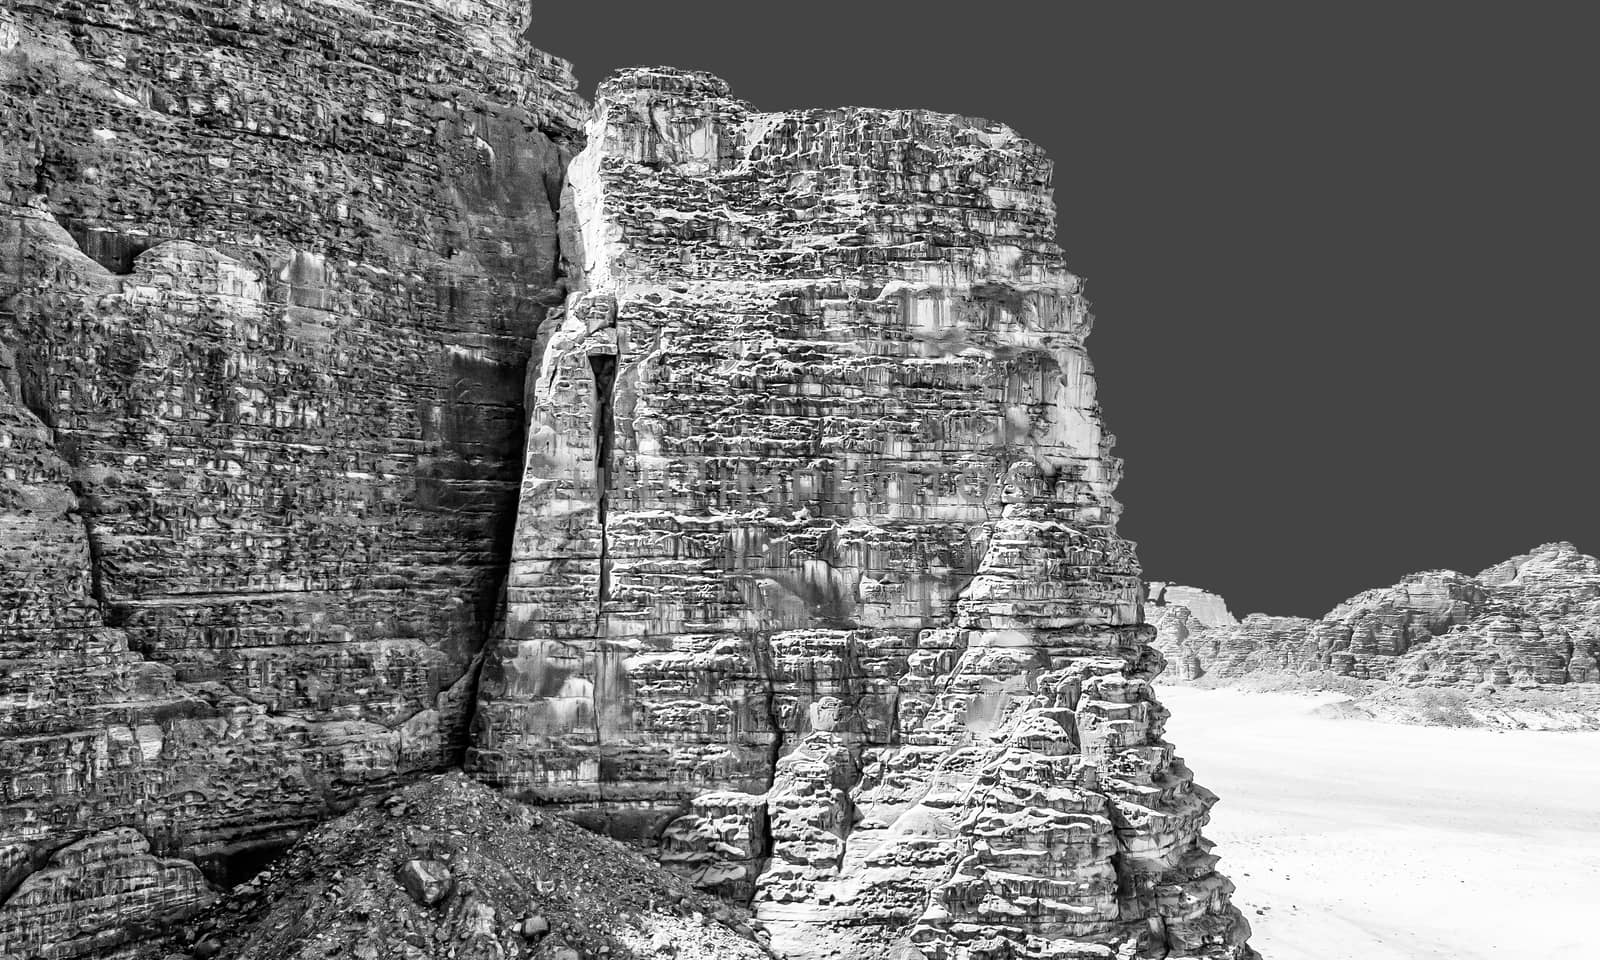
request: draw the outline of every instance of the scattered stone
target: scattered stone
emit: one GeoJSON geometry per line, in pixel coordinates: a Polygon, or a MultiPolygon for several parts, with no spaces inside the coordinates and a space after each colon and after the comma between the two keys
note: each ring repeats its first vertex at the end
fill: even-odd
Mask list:
{"type": "MultiPolygon", "coordinates": [[[[549,815],[534,827],[516,803],[458,773],[404,787],[407,815],[395,819],[386,804],[369,802],[311,832],[259,879],[256,896],[239,900],[231,893],[190,921],[193,941],[221,943],[218,960],[315,960],[344,955],[402,958],[415,948],[443,957],[547,960],[567,949],[586,959],[662,956],[651,947],[661,941],[687,945],[675,955],[680,960],[770,960],[771,955],[748,933],[749,913],[701,893],[688,892],[685,901],[701,911],[728,910],[734,923],[698,929],[663,903],[682,880],[621,844],[549,815]],[[405,838],[420,833],[435,837],[433,857],[419,859],[405,838]],[[562,877],[546,894],[538,891],[540,880],[562,877]],[[449,898],[433,899],[453,879],[455,891],[449,898]]],[[[176,938],[169,946],[183,957],[199,956],[176,938]]]]}
{"type": "Polygon", "coordinates": [[[403,864],[398,873],[398,879],[412,899],[426,906],[436,906],[453,892],[455,884],[448,864],[435,860],[413,859],[403,864]]]}

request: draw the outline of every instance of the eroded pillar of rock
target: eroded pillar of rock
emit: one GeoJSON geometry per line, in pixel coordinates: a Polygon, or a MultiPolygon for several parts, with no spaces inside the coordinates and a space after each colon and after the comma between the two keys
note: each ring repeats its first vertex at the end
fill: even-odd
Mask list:
{"type": "Polygon", "coordinates": [[[568,171],[576,292],[530,386],[532,423],[508,597],[507,630],[486,665],[469,766],[478,776],[529,797],[569,803],[636,835],[660,838],[667,863],[728,893],[749,891],[781,954],[800,957],[1248,956],[1245,926],[1199,832],[1211,801],[1161,737],[1164,714],[1148,684],[1160,665],[1141,620],[1142,582],[1130,545],[1115,536],[1117,463],[1101,425],[1085,343],[1091,317],[1055,243],[1050,164],[1040,150],[1000,124],[919,111],[835,110],[761,114],[706,74],[635,69],[602,83],[585,150],[568,171]],[[763,807],[728,801],[729,790],[764,797],[763,807]]]}

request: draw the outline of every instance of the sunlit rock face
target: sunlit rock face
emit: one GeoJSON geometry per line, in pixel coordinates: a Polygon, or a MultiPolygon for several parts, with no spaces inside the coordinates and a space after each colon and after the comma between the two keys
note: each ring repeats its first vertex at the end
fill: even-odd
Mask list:
{"type": "Polygon", "coordinates": [[[1488,597],[1477,617],[1440,634],[1429,646],[1411,651],[1396,664],[1392,675],[1406,684],[1437,686],[1480,684],[1548,687],[1575,684],[1600,684],[1600,561],[1567,542],[1548,543],[1480,572],[1476,579],[1488,597]]]}
{"type": "Polygon", "coordinates": [[[267,2],[24,0],[0,8],[0,606],[0,941],[31,956],[68,957],[112,944],[143,903],[152,919],[192,908],[206,882],[163,858],[184,857],[225,883],[357,794],[460,761],[477,660],[497,613],[520,477],[525,369],[548,305],[560,302],[558,199],[580,112],[568,66],[516,39],[527,21],[523,3],[278,0],[267,2]],[[131,864],[90,883],[46,882],[86,848],[131,864]]]}
{"type": "MultiPolygon", "coordinates": [[[[1225,599],[1219,595],[1203,589],[1159,581],[1151,581],[1147,583],[1149,605],[1157,607],[1174,606],[1185,606],[1194,618],[1206,627],[1236,626],[1239,621],[1228,609],[1225,599]]],[[[1147,610],[1147,619],[1155,619],[1147,610]]]]}
{"type": "Polygon", "coordinates": [[[1180,603],[1155,608],[1151,618],[1159,630],[1154,646],[1179,665],[1178,678],[1228,681],[1258,674],[1334,675],[1389,683],[1396,686],[1553,688],[1600,682],[1600,562],[1565,541],[1543,545],[1472,576],[1445,569],[1412,574],[1392,586],[1366,591],[1340,604],[1319,620],[1252,614],[1232,627],[1204,623],[1180,603]]]}
{"type": "Polygon", "coordinates": [[[1166,715],[1149,688],[1161,665],[1141,619],[1142,583],[1131,545],[1116,536],[1118,470],[1094,397],[1085,303],[1055,244],[1050,162],[1004,125],[926,112],[853,109],[761,114],[706,74],[634,69],[601,84],[585,151],[573,161],[562,206],[575,284],[531,377],[528,447],[509,576],[505,630],[485,663],[467,768],[519,796],[570,804],[618,832],[657,839],[665,862],[722,892],[752,899],[780,954],[795,957],[1247,956],[1246,928],[1199,832],[1211,801],[1161,736],[1166,715]]]}

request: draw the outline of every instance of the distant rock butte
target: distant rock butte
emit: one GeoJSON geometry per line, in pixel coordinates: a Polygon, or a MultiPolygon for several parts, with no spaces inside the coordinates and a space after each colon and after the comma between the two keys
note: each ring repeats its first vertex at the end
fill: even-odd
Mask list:
{"type": "Polygon", "coordinates": [[[1149,604],[1160,607],[1173,606],[1185,606],[1192,616],[1207,627],[1229,627],[1238,625],[1238,619],[1229,611],[1225,600],[1221,596],[1203,589],[1158,581],[1151,581],[1147,583],[1149,604]]]}
{"type": "MultiPolygon", "coordinates": [[[[762,114],[707,74],[639,68],[605,81],[590,112],[565,63],[528,46],[525,4],[479,0],[220,3],[189,0],[17,2],[0,11],[0,950],[41,958],[166,957],[160,938],[323,820],[445,768],[460,767],[484,783],[646,846],[681,877],[749,907],[779,956],[969,960],[1008,957],[1250,957],[1247,928],[1200,832],[1213,802],[1165,741],[1135,553],[1116,533],[1118,463],[1095,402],[1086,304],[1055,243],[1050,161],[1002,124],[929,112],[846,109],[762,114]]],[[[411,844],[373,909],[469,909],[427,936],[479,936],[516,956],[495,901],[468,903],[445,847],[411,844]]],[[[175,940],[194,954],[348,949],[361,958],[447,955],[399,928],[390,939],[175,940]]]]}
{"type": "Polygon", "coordinates": [[[1290,675],[1314,682],[1321,675],[1383,682],[1390,688],[1428,688],[1489,693],[1495,690],[1562,692],[1585,698],[1600,691],[1600,562],[1565,541],[1543,545],[1472,576],[1446,570],[1416,573],[1392,586],[1363,592],[1339,605],[1319,620],[1251,614],[1235,626],[1216,626],[1203,621],[1181,602],[1149,608],[1158,631],[1155,644],[1174,666],[1168,678],[1225,683],[1251,677],[1290,675]]]}

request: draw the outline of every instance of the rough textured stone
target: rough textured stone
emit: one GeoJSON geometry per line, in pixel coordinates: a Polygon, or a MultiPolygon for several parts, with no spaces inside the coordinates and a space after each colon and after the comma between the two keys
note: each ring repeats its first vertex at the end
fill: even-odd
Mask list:
{"type": "MultiPolygon", "coordinates": [[[[1003,124],[927,112],[848,109],[761,114],[706,74],[636,69],[606,83],[586,133],[568,65],[526,45],[527,5],[506,0],[13,0],[0,11],[0,781],[0,933],[41,957],[155,957],[155,937],[320,822],[446,765],[651,846],[678,873],[753,908],[783,956],[1248,958],[1247,930],[1200,832],[1212,802],[1165,741],[1134,549],[1116,535],[1118,463],[1095,402],[1087,307],[1055,244],[1050,161],[1003,124]]],[[[513,853],[437,836],[456,810],[425,791],[340,822],[332,862],[302,847],[292,872],[242,885],[179,944],[194,956],[519,955],[526,916],[564,879],[487,865],[506,897],[473,894],[461,863],[513,853]],[[446,863],[458,886],[422,919],[403,879],[429,860],[446,863]]],[[[760,953],[746,938],[695,954],[677,920],[610,938],[551,914],[546,956],[611,948],[721,957],[760,953]]],[[[605,906],[611,893],[580,872],[562,902],[605,906]]],[[[741,936],[750,928],[726,905],[709,916],[741,936]]]]}
{"type": "MultiPolygon", "coordinates": [[[[499,604],[521,457],[523,372],[547,305],[560,300],[558,197],[580,106],[567,65],[522,43],[526,5],[492,0],[421,2],[12,0],[0,17],[0,427],[0,785],[0,864],[8,889],[57,846],[129,826],[148,838],[158,855],[192,858],[224,882],[357,795],[460,760],[479,654],[499,604]]],[[[108,916],[88,902],[60,930],[108,916]]],[[[0,927],[22,907],[0,895],[0,927]]]]}
{"type": "Polygon", "coordinates": [[[454,881],[448,864],[437,860],[425,859],[411,859],[402,864],[397,874],[398,880],[414,901],[426,906],[434,906],[447,897],[454,889],[454,881]]]}
{"type": "Polygon", "coordinates": [[[1147,582],[1149,603],[1156,606],[1185,606],[1192,616],[1207,627],[1235,626],[1239,620],[1228,610],[1225,599],[1214,593],[1198,588],[1158,581],[1147,582]]]}
{"type": "Polygon", "coordinates": [[[42,861],[13,889],[5,890],[5,908],[0,914],[0,956],[22,958],[51,958],[85,956],[122,956],[150,930],[186,917],[214,900],[215,892],[192,861],[151,855],[149,840],[131,828],[122,827],[90,835],[40,856],[42,861]]]}
{"type": "Polygon", "coordinates": [[[1450,688],[1486,691],[1501,688],[1571,692],[1581,697],[1600,689],[1600,562],[1567,542],[1543,545],[1472,576],[1446,570],[1412,574],[1393,586],[1367,591],[1342,603],[1319,620],[1251,615],[1233,627],[1202,623],[1181,603],[1152,608],[1157,648],[1180,665],[1179,678],[1220,683],[1280,675],[1302,676],[1314,684],[1321,675],[1381,682],[1391,688],[1450,688]]]}
{"type": "Polygon", "coordinates": [[[234,888],[164,945],[163,960],[208,956],[226,960],[320,960],[329,956],[364,960],[553,960],[557,957],[701,960],[755,960],[772,956],[756,940],[743,912],[705,895],[637,851],[517,803],[455,772],[408,786],[387,804],[368,799],[349,813],[319,827],[248,885],[234,888]],[[395,881],[413,871],[433,877],[424,897],[395,881]],[[454,892],[442,897],[446,879],[454,892]]]}
{"type": "Polygon", "coordinates": [[[601,84],[587,147],[570,168],[564,222],[577,225],[571,294],[532,383],[528,457],[507,592],[506,634],[486,662],[468,769],[517,795],[585,808],[615,831],[661,839],[667,862],[723,891],[743,892],[753,869],[756,911],[783,956],[1246,956],[1246,930],[1199,832],[1211,801],[1160,735],[1165,715],[1148,682],[1160,668],[1141,620],[1142,586],[1131,546],[1115,536],[1117,462],[1101,425],[1084,344],[1091,317],[1054,241],[1050,165],[1039,149],[997,123],[918,111],[840,110],[761,114],[707,74],[635,69],[601,84]],[[764,796],[764,807],[727,800],[730,791],[764,796]]]}

